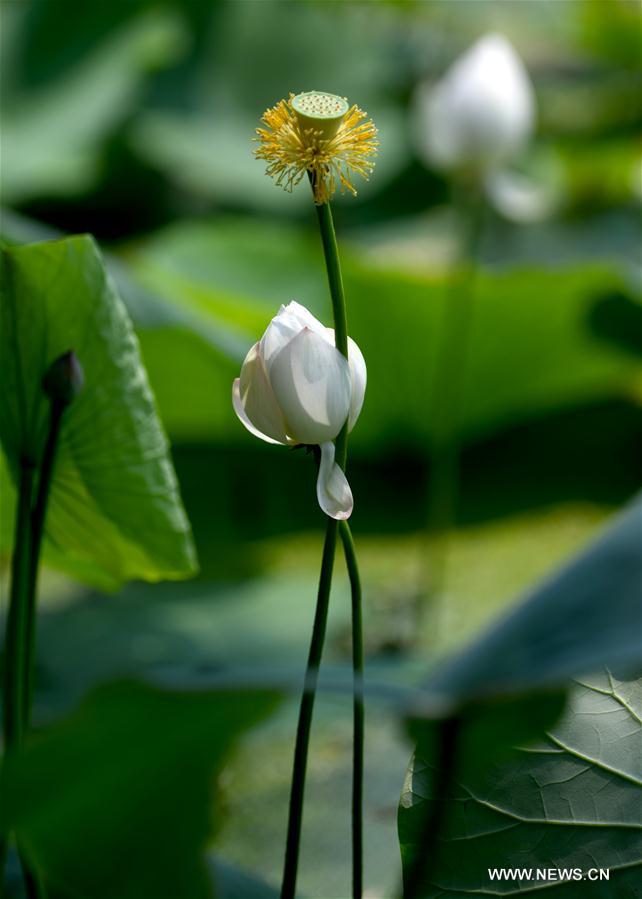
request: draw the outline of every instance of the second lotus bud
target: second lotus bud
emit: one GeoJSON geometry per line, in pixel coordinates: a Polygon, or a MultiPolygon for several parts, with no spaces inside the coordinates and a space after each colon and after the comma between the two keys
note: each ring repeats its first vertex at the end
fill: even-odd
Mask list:
{"type": "Polygon", "coordinates": [[[267,442],[290,445],[304,444],[321,446],[321,461],[317,486],[317,497],[323,511],[331,517],[341,519],[349,517],[353,506],[352,494],[344,474],[334,460],[334,441],[346,422],[351,430],[363,406],[366,382],[366,363],[356,343],[349,338],[349,361],[335,348],[333,329],[327,328],[299,303],[291,302],[274,317],[262,338],[249,351],[233,387],[233,404],[238,417],[250,432],[267,442]]]}
{"type": "Polygon", "coordinates": [[[436,85],[420,84],[416,98],[419,126],[418,130],[419,150],[428,163],[445,170],[465,169],[486,172],[504,164],[517,154],[533,131],[535,116],[535,98],[530,80],[522,62],[509,42],[500,34],[487,34],[456,61],[436,85]]]}

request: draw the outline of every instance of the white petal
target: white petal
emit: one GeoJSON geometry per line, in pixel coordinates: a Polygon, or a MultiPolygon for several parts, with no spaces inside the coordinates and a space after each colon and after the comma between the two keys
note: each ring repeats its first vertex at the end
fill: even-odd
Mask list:
{"type": "MultiPolygon", "coordinates": [[[[360,349],[354,340],[348,336],[348,356],[351,378],[351,396],[348,425],[351,431],[360,414],[363,405],[367,380],[367,371],[364,357],[360,349]]],[[[331,344],[335,345],[335,332],[333,328],[325,328],[331,344]]]]}
{"type": "Polygon", "coordinates": [[[260,343],[260,352],[268,372],[275,357],[289,341],[293,339],[306,327],[316,333],[324,334],[325,328],[305,307],[293,300],[286,306],[281,306],[278,313],[273,318],[267,328],[260,343]]]}
{"type": "Polygon", "coordinates": [[[444,168],[471,166],[489,168],[506,160],[516,153],[533,130],[535,117],[535,100],[532,86],[524,66],[509,42],[502,35],[490,34],[481,39],[454,63],[440,82],[432,89],[422,86],[417,93],[420,149],[430,162],[444,168]]]}
{"type": "Polygon", "coordinates": [[[439,169],[456,168],[462,164],[462,158],[466,150],[457,120],[450,112],[447,93],[442,81],[434,86],[426,83],[418,85],[414,99],[417,134],[417,142],[419,153],[428,165],[432,165],[439,169]]]}
{"type": "Polygon", "coordinates": [[[321,459],[317,483],[317,496],[320,507],[329,517],[340,520],[344,520],[350,517],[353,509],[353,497],[350,487],[343,471],[335,462],[335,448],[332,442],[321,443],[321,459]]]}
{"type": "Polygon", "coordinates": [[[347,418],[350,406],[351,389],[350,372],[348,362],[328,340],[306,328],[273,358],[269,373],[270,384],[285,420],[287,433],[298,442],[309,444],[321,444],[336,437],[347,418]]]}
{"type": "Polygon", "coordinates": [[[258,349],[258,343],[251,348],[243,364],[240,378],[235,380],[233,387],[233,405],[237,415],[246,428],[257,437],[272,443],[287,443],[286,428],[284,419],[269,382],[258,349]]]}
{"type": "Polygon", "coordinates": [[[540,222],[551,216],[555,211],[559,201],[559,194],[554,185],[539,182],[520,173],[504,170],[490,173],[485,182],[486,193],[496,209],[509,220],[521,223],[540,222]]]}
{"type": "Polygon", "coordinates": [[[252,423],[247,416],[243,407],[240,396],[240,379],[238,378],[233,381],[232,395],[233,407],[239,419],[249,432],[255,436],[271,444],[279,444],[279,441],[274,440],[259,431],[252,423]]]}
{"type": "Polygon", "coordinates": [[[298,319],[302,328],[307,327],[316,333],[323,334],[325,330],[325,326],[303,305],[295,301],[291,301],[287,306],[282,307],[288,314],[292,315],[298,319]]]}
{"type": "Polygon", "coordinates": [[[348,343],[349,347],[348,350],[352,387],[348,425],[350,431],[354,427],[363,406],[367,381],[367,372],[365,360],[361,351],[355,341],[348,337],[348,343]]]}

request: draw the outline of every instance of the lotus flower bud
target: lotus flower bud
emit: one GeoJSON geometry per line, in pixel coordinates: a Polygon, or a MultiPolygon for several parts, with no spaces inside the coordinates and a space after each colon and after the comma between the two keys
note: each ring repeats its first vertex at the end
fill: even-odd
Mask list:
{"type": "Polygon", "coordinates": [[[320,445],[321,457],[317,486],[317,495],[320,506],[328,516],[338,519],[348,519],[353,509],[352,495],[344,473],[334,460],[334,441],[345,423],[352,429],[362,409],[366,384],[366,368],[363,356],[354,341],[349,339],[349,361],[336,349],[333,329],[324,327],[303,305],[292,302],[282,307],[270,323],[261,340],[250,349],[243,363],[240,376],[233,383],[233,405],[239,419],[252,434],[270,443],[320,445]]]}
{"type": "Polygon", "coordinates": [[[54,360],[47,370],[42,381],[43,390],[51,400],[64,406],[69,405],[82,390],[84,385],[84,375],[82,367],[77,357],[73,351],[69,350],[54,360]]]}
{"type": "Polygon", "coordinates": [[[503,164],[516,154],[532,133],[535,120],[535,101],[533,89],[526,70],[510,43],[502,35],[490,34],[483,37],[458,59],[436,85],[419,85],[416,98],[419,127],[418,141],[421,154],[429,164],[444,170],[470,170],[484,173],[503,164]]]}

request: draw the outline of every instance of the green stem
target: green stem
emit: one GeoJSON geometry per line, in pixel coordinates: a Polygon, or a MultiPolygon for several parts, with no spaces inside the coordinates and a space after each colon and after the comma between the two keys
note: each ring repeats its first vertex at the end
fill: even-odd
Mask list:
{"type": "Polygon", "coordinates": [[[351,588],[352,616],[353,701],[353,775],[352,798],[352,865],[353,899],[361,899],[363,888],[363,791],[364,769],[364,737],[365,723],[363,690],[364,674],[363,630],[362,619],[361,584],[355,548],[350,527],[347,521],[341,521],[340,530],[351,588]]]}
{"type": "MultiPolygon", "coordinates": [[[[299,714],[290,800],[285,862],[281,895],[281,899],[293,899],[295,894],[300,844],[306,771],[310,732],[319,668],[324,642],[338,526],[337,520],[328,519],[320,577],[315,618],[306,673],[306,679],[299,714]]],[[[353,899],[360,899],[362,891],[362,854],[363,732],[364,724],[363,701],[363,661],[360,581],[351,533],[347,523],[341,522],[341,535],[352,588],[353,631],[354,705],[353,845],[353,899]]],[[[335,346],[348,360],[348,338],[345,296],[331,208],[329,204],[315,205],[317,213],[331,298],[335,331],[335,346]]],[[[335,462],[346,471],[348,426],[347,420],[335,441],[335,462]]],[[[312,173],[309,179],[314,189],[312,173]]]]}
{"type": "Polygon", "coordinates": [[[333,315],[335,327],[335,341],[337,349],[348,359],[348,342],[346,304],[337,244],[331,208],[328,202],[324,204],[315,206],[319,223],[333,310],[333,315]]]}
{"type": "Polygon", "coordinates": [[[20,467],[16,516],[14,549],[12,558],[10,598],[6,629],[3,709],[5,746],[8,753],[21,744],[24,730],[24,690],[26,677],[31,541],[31,511],[35,466],[31,460],[22,459],[20,467]]]}
{"type": "MultiPolygon", "coordinates": [[[[25,642],[26,654],[24,673],[23,704],[22,714],[24,730],[28,729],[30,722],[35,678],[37,615],[37,590],[40,559],[46,514],[63,414],[68,403],[54,398],[51,400],[49,428],[41,462],[36,498],[31,515],[31,533],[29,567],[29,577],[27,591],[27,614],[25,642]]],[[[26,892],[28,899],[46,899],[47,891],[37,869],[20,853],[26,892]]]]}
{"type": "Polygon", "coordinates": [[[37,869],[27,861],[22,852],[18,852],[22,866],[24,883],[27,899],[46,899],[47,895],[46,889],[37,869]]]}
{"type": "Polygon", "coordinates": [[[432,791],[431,801],[427,803],[428,811],[421,828],[415,857],[404,879],[402,895],[404,899],[418,899],[423,893],[426,885],[432,882],[438,859],[437,854],[441,834],[448,814],[458,761],[460,732],[462,722],[458,716],[443,719],[439,726],[434,785],[432,791]]]}
{"type": "Polygon", "coordinates": [[[463,386],[467,360],[473,309],[474,284],[476,273],[476,261],[482,230],[484,205],[482,196],[471,189],[458,204],[463,220],[461,263],[450,282],[445,301],[443,334],[438,348],[433,386],[433,431],[426,531],[432,564],[430,583],[422,592],[426,596],[436,597],[442,590],[449,535],[457,517],[460,470],[460,446],[459,439],[463,386]]]}
{"type": "Polygon", "coordinates": [[[66,404],[52,399],[48,433],[40,469],[40,474],[36,499],[31,516],[31,539],[30,566],[28,590],[27,642],[27,657],[25,673],[24,702],[23,712],[25,728],[29,726],[34,687],[36,647],[37,593],[39,565],[47,506],[52,481],[53,471],[61,423],[66,404]]]}
{"type": "MultiPolygon", "coordinates": [[[[335,345],[345,358],[348,359],[348,339],[346,305],[338,249],[331,208],[329,203],[315,206],[317,214],[322,242],[332,306],[335,331],[335,345]]],[[[336,439],[335,461],[345,471],[347,456],[347,444],[348,428],[347,421],[336,439]]]]}
{"type": "MultiPolygon", "coordinates": [[[[351,587],[352,605],[353,710],[353,780],[352,803],[352,869],[353,899],[361,899],[363,887],[363,786],[364,740],[363,661],[363,638],[360,579],[354,544],[350,528],[346,521],[341,521],[340,530],[351,587]]],[[[332,303],[335,328],[335,346],[348,360],[348,336],[346,302],[332,213],[330,203],[316,206],[332,303]]],[[[336,461],[345,472],[347,458],[347,445],[348,427],[346,422],[336,441],[336,461]]]]}
{"type": "MultiPolygon", "coordinates": [[[[41,462],[36,498],[32,509],[35,467],[32,462],[24,460],[21,465],[16,526],[15,548],[12,563],[12,582],[7,627],[5,672],[4,727],[7,751],[11,751],[20,745],[29,726],[34,676],[35,656],[38,571],[47,505],[62,417],[66,403],[52,399],[49,428],[41,462]]],[[[19,850],[26,892],[29,899],[45,899],[46,890],[36,870],[19,850]]],[[[0,878],[4,881],[4,864],[6,857],[6,843],[0,849],[0,878]]]]}
{"type": "Polygon", "coordinates": [[[328,517],[322,560],[315,615],[307,665],[304,688],[300,706],[294,757],[284,869],[280,899],[292,899],[295,895],[300,846],[306,772],[311,725],[319,670],[325,637],[338,525],[336,520],[328,517]]]}
{"type": "MultiPolygon", "coordinates": [[[[363,637],[360,578],[354,544],[350,528],[346,521],[341,521],[340,530],[351,587],[352,605],[353,710],[353,780],[352,803],[352,867],[353,899],[361,899],[363,887],[363,786],[364,740],[363,661],[363,637]]],[[[348,359],[348,336],[346,302],[332,212],[330,203],[316,206],[332,303],[335,331],[335,346],[348,359]]],[[[348,428],[346,424],[336,439],[336,459],[342,470],[346,469],[348,428]]]]}
{"type": "MultiPolygon", "coordinates": [[[[364,738],[363,665],[363,635],[361,605],[361,586],[355,550],[349,525],[342,520],[340,530],[351,585],[352,607],[353,708],[353,780],[352,803],[352,869],[353,899],[361,899],[363,884],[363,784],[364,738]]],[[[335,346],[348,359],[348,336],[346,303],[335,231],[330,203],[316,206],[332,303],[335,331],[335,346]]],[[[345,472],[347,458],[347,443],[348,429],[347,421],[336,440],[336,461],[345,472]]]]}
{"type": "MultiPolygon", "coordinates": [[[[3,689],[3,723],[5,751],[10,754],[20,746],[25,732],[24,709],[24,694],[28,664],[28,629],[31,540],[31,508],[36,467],[32,460],[23,457],[20,464],[13,553],[12,558],[10,595],[6,629],[3,689]]],[[[5,896],[5,870],[9,841],[7,837],[0,845],[0,895],[5,896]]],[[[29,883],[28,866],[23,863],[26,887],[29,883]]]]}

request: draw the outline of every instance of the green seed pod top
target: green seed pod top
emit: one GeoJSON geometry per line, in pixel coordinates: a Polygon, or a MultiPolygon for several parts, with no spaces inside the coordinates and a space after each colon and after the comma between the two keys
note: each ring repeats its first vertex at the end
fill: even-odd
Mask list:
{"type": "Polygon", "coordinates": [[[292,108],[296,114],[301,126],[304,130],[311,129],[321,132],[322,139],[329,140],[336,134],[342,120],[349,108],[347,99],[333,94],[317,91],[311,91],[298,94],[291,101],[292,108]]]}

